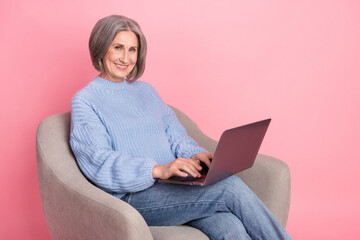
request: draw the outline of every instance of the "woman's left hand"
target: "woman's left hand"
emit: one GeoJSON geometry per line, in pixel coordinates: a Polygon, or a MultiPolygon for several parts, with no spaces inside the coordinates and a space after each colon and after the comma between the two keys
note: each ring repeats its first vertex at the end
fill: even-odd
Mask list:
{"type": "Polygon", "coordinates": [[[213,158],[214,154],[215,153],[205,152],[201,152],[203,153],[198,153],[191,156],[191,159],[196,160],[198,160],[206,164],[209,169],[211,163],[210,160],[211,159],[213,158]]]}

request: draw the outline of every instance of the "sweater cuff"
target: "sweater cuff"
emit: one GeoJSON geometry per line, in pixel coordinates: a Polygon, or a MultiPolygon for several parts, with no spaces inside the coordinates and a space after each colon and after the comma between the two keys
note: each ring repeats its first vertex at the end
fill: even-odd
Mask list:
{"type": "Polygon", "coordinates": [[[155,180],[152,175],[153,169],[155,165],[156,165],[158,164],[154,161],[152,162],[147,166],[146,167],[145,178],[147,183],[148,183],[146,187],[147,188],[151,186],[155,183],[155,180]]]}

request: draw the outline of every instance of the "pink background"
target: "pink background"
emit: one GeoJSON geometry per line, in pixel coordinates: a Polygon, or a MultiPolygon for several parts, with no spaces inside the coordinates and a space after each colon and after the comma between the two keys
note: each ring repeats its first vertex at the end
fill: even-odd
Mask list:
{"type": "Polygon", "coordinates": [[[139,21],[147,38],[149,47],[147,68],[142,80],[151,83],[159,92],[165,101],[180,108],[195,120],[204,132],[217,140],[224,129],[269,117],[273,120],[260,152],[282,159],[290,166],[292,177],[292,199],[287,229],[294,239],[353,239],[360,235],[358,224],[360,220],[360,171],[359,135],[360,131],[360,1],[305,0],[297,1],[278,0],[270,1],[211,1],[207,0],[155,1],[84,0],[36,1],[1,1],[0,8],[1,125],[0,210],[0,239],[50,239],[42,211],[37,181],[35,149],[35,135],[37,126],[42,119],[50,115],[70,110],[70,101],[74,93],[95,77],[97,73],[91,66],[87,45],[90,32],[97,20],[113,13],[126,15],[139,21]]]}

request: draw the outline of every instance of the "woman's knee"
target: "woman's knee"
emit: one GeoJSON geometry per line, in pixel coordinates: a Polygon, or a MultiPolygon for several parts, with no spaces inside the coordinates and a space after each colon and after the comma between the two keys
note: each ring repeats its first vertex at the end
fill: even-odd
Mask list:
{"type": "Polygon", "coordinates": [[[238,177],[233,175],[219,182],[218,183],[222,185],[223,188],[227,191],[231,193],[232,192],[239,193],[249,190],[246,188],[248,188],[246,184],[238,177]]]}
{"type": "Polygon", "coordinates": [[[239,177],[235,176],[232,176],[227,178],[222,181],[220,181],[222,186],[223,192],[223,197],[227,204],[231,204],[232,203],[236,205],[237,204],[241,202],[243,203],[255,201],[253,200],[257,197],[256,196],[252,191],[239,177]]]}

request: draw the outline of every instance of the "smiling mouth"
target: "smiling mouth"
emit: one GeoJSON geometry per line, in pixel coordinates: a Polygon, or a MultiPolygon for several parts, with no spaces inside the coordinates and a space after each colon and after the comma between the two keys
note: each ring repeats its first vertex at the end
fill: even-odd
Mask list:
{"type": "Polygon", "coordinates": [[[116,67],[121,70],[126,70],[128,66],[129,65],[123,65],[115,64],[116,67]]]}

